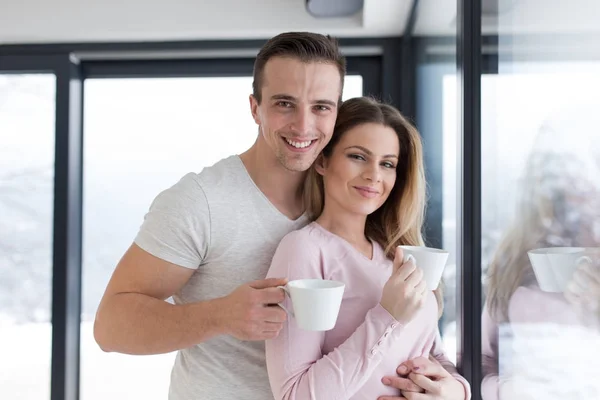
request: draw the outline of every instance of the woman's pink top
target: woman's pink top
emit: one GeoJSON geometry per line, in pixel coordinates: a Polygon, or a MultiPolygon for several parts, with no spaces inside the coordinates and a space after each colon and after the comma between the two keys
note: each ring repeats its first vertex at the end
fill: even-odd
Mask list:
{"type": "MultiPolygon", "coordinates": [[[[393,263],[385,257],[383,249],[374,242],[372,260],[365,256],[340,237],[326,230],[316,223],[311,223],[303,229],[290,233],[280,242],[267,277],[285,277],[290,280],[310,278],[320,278],[345,282],[345,290],[336,325],[332,330],[324,332],[305,331],[298,328],[293,318],[289,317],[278,337],[266,342],[266,353],[269,376],[275,399],[302,400],[368,399],[375,400],[382,395],[399,395],[399,391],[384,385],[380,380],[387,375],[395,376],[397,367],[404,362],[421,356],[427,357],[431,354],[465,386],[466,399],[470,399],[470,386],[457,372],[444,353],[437,325],[438,306],[433,292],[429,293],[424,306],[409,324],[402,325],[379,304],[383,287],[392,273],[393,263]]],[[[283,303],[287,308],[291,306],[290,301],[283,303]]]]}

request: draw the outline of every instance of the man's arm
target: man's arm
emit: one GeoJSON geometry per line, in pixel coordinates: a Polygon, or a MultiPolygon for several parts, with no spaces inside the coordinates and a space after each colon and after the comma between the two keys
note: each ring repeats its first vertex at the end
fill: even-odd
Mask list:
{"type": "Polygon", "coordinates": [[[286,316],[280,308],[265,306],[283,301],[284,295],[276,286],[285,284],[286,280],[272,279],[254,282],[241,286],[228,296],[207,301],[183,305],[173,305],[165,301],[182,287],[190,278],[194,271],[165,261],[152,255],[133,243],[120,261],[108,285],[97,312],[94,327],[94,337],[103,351],[142,355],[165,353],[189,347],[221,334],[230,334],[241,339],[258,340],[275,337],[281,328],[286,316]]]}

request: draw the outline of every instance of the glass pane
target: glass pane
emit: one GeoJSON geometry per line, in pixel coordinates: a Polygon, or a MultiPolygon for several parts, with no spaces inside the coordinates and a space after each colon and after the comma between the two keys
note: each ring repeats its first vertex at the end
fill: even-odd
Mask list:
{"type": "Polygon", "coordinates": [[[55,75],[0,75],[0,361],[0,398],[20,400],[39,399],[50,399],[51,328],[52,258],[54,170],[55,112],[55,75]]]}
{"type": "Polygon", "coordinates": [[[461,155],[458,151],[459,147],[458,126],[458,113],[457,72],[453,71],[443,74],[441,86],[442,106],[443,112],[441,120],[443,129],[442,151],[442,159],[443,171],[441,175],[442,207],[442,226],[443,248],[450,252],[448,263],[444,275],[446,287],[445,294],[445,302],[452,306],[445,310],[446,315],[443,339],[445,347],[451,360],[456,365],[458,356],[457,352],[459,336],[459,323],[461,315],[460,295],[458,291],[458,284],[461,278],[461,271],[457,261],[457,256],[460,250],[460,241],[458,227],[458,196],[461,189],[457,169],[461,155]]]}
{"type": "Polygon", "coordinates": [[[600,205],[600,55],[598,22],[600,9],[595,2],[580,1],[519,4],[505,0],[504,11],[499,18],[501,55],[497,74],[482,75],[482,238],[485,304],[482,320],[483,368],[482,399],[600,399],[600,358],[600,205]]]}
{"type": "MultiPolygon", "coordinates": [[[[248,96],[251,90],[252,77],[222,78],[117,79],[85,80],[84,200],[83,307],[81,329],[81,395],[84,400],[143,398],[149,400],[167,398],[170,375],[175,353],[155,356],[133,356],[103,353],[93,339],[93,321],[96,310],[114,267],[133,240],[152,199],[162,190],[171,185],[187,172],[198,171],[229,155],[243,152],[253,144],[256,138],[256,126],[250,114],[248,96]]],[[[362,96],[362,76],[348,76],[345,82],[344,98],[362,96]]]]}
{"type": "Polygon", "coordinates": [[[423,137],[424,153],[429,198],[428,198],[426,222],[426,241],[429,246],[444,249],[450,253],[443,276],[444,312],[439,322],[439,326],[447,356],[455,365],[457,362],[458,342],[460,335],[458,323],[460,319],[460,303],[457,289],[461,271],[457,266],[457,257],[459,246],[457,239],[457,164],[459,160],[457,134],[457,102],[456,79],[457,72],[456,45],[456,24],[445,26],[440,25],[440,16],[445,14],[439,12],[440,6],[449,11],[448,15],[457,8],[456,0],[440,2],[425,1],[419,3],[416,26],[417,33],[429,33],[435,27],[436,32],[443,32],[443,37],[427,38],[419,38],[419,58],[417,64],[417,126],[423,137]]]}

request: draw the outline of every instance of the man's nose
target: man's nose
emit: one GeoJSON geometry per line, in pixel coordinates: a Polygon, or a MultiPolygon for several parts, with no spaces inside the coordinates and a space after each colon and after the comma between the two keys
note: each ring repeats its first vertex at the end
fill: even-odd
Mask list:
{"type": "Polygon", "coordinates": [[[315,117],[313,113],[307,110],[300,108],[296,112],[291,126],[292,130],[301,135],[305,135],[309,133],[312,129],[314,122],[315,117]]]}

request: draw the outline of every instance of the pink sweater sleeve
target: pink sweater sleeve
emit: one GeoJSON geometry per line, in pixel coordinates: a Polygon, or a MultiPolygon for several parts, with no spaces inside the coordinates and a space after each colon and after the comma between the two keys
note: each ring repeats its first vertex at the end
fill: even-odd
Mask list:
{"type": "MultiPolygon", "coordinates": [[[[277,338],[266,341],[266,356],[270,383],[275,399],[300,400],[318,399],[337,400],[348,399],[360,389],[371,375],[376,366],[380,363],[392,340],[399,340],[398,335],[402,327],[389,313],[379,305],[367,312],[365,320],[350,336],[346,341],[328,354],[323,354],[322,347],[326,332],[312,332],[299,329],[293,319],[289,318],[277,338]]],[[[291,280],[302,278],[325,278],[320,260],[321,255],[318,248],[305,240],[297,240],[293,233],[283,239],[276,252],[268,276],[286,277],[291,280]]],[[[335,329],[344,322],[338,319],[335,329]]]]}
{"type": "Polygon", "coordinates": [[[498,343],[499,327],[493,320],[489,312],[487,303],[486,302],[482,315],[482,366],[483,378],[481,386],[481,390],[482,400],[498,400],[499,396],[498,351],[498,343]]]}
{"type": "Polygon", "coordinates": [[[436,339],[433,347],[431,351],[431,355],[441,364],[443,368],[447,371],[457,380],[463,385],[465,393],[465,400],[471,400],[471,389],[470,385],[466,379],[458,373],[455,365],[450,361],[445,352],[440,334],[438,329],[436,332],[436,339]]]}

